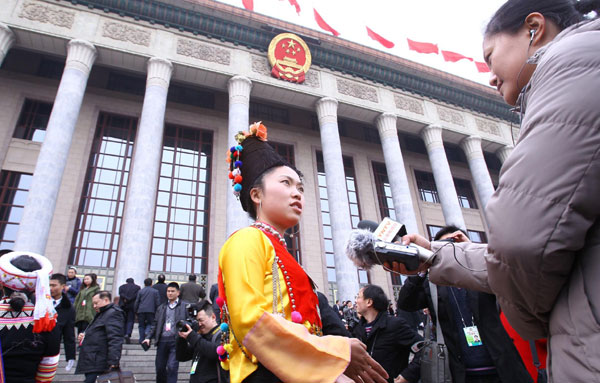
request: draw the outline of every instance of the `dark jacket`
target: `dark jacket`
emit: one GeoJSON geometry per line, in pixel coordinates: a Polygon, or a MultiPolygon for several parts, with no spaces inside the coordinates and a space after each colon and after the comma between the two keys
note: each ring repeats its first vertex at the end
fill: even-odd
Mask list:
{"type": "Polygon", "coordinates": [[[219,284],[215,283],[211,286],[209,294],[209,298],[212,304],[213,310],[215,314],[217,320],[217,324],[221,322],[221,310],[217,303],[216,304],[216,300],[218,297],[218,285],[219,284]]]}
{"type": "Polygon", "coordinates": [[[123,329],[125,318],[123,311],[112,303],[101,308],[92,321],[86,329],[84,339],[80,348],[79,356],[76,373],[81,374],[93,372],[103,372],[108,370],[111,365],[119,365],[124,338],[123,337],[123,329]]]}
{"type": "Polygon", "coordinates": [[[320,292],[317,292],[318,299],[319,303],[319,309],[321,317],[322,325],[322,330],[324,335],[337,335],[347,337],[351,337],[350,332],[346,328],[342,320],[339,315],[339,313],[335,312],[329,304],[326,296],[320,292]]]}
{"type": "Polygon", "coordinates": [[[164,283],[159,282],[155,284],[151,287],[158,291],[159,295],[159,303],[162,304],[167,302],[168,300],[166,293],[167,287],[168,286],[164,283]]]}
{"type": "Polygon", "coordinates": [[[193,303],[197,303],[201,299],[205,299],[206,295],[205,291],[200,284],[191,281],[181,285],[180,290],[180,298],[187,302],[193,303]]]}
{"type": "MultiPolygon", "coordinates": [[[[500,319],[494,295],[467,290],[467,299],[475,324],[478,328],[483,343],[486,347],[502,382],[518,383],[532,381],[512,340],[505,331],[500,319]]],[[[466,378],[465,367],[462,361],[459,336],[465,336],[457,331],[454,322],[448,287],[438,285],[438,314],[443,336],[449,352],[449,364],[454,383],[463,383],[466,378]]],[[[425,308],[430,310],[432,318],[435,324],[435,316],[427,277],[414,276],[407,279],[399,293],[398,300],[398,307],[407,311],[414,311],[425,308]]]]}
{"type": "Polygon", "coordinates": [[[353,331],[357,338],[367,345],[367,352],[385,369],[389,376],[388,382],[392,383],[396,377],[400,374],[410,382],[417,382],[419,377],[418,365],[412,366],[408,369],[408,361],[412,346],[424,339],[408,325],[402,318],[389,316],[386,310],[378,314],[373,324],[373,326],[368,336],[365,329],[367,322],[363,316],[353,331]]]}
{"type": "MultiPolygon", "coordinates": [[[[157,309],[150,330],[147,334],[147,339],[155,339],[155,345],[157,345],[160,340],[162,334],[166,319],[166,313],[168,302],[160,305],[157,309]]],[[[187,317],[186,307],[187,302],[181,300],[181,297],[175,307],[175,323],[180,320],[186,319],[187,317]]]]}
{"type": "Polygon", "coordinates": [[[146,286],[142,290],[141,289],[137,295],[134,306],[134,311],[137,313],[155,313],[160,303],[159,295],[158,291],[150,286],[146,286]]]}
{"type": "Polygon", "coordinates": [[[187,340],[177,336],[176,353],[176,359],[182,362],[190,360],[197,361],[195,373],[190,375],[190,383],[206,383],[229,382],[229,374],[221,368],[216,351],[217,347],[221,344],[221,332],[218,325],[207,334],[200,334],[193,331],[188,335],[187,340]],[[221,375],[220,381],[217,372],[221,375]]]}
{"type": "Polygon", "coordinates": [[[64,342],[65,354],[67,360],[74,360],[76,356],[74,323],[75,325],[75,310],[69,299],[67,294],[63,292],[61,301],[55,308],[58,314],[56,326],[53,331],[57,333],[60,340],[61,336],[64,342]]]}
{"type": "Polygon", "coordinates": [[[80,291],[81,283],[82,283],[80,278],[74,277],[76,278],[71,279],[67,278],[66,283],[69,287],[68,291],[67,292],[68,297],[72,304],[73,303],[74,303],[75,298],[79,292],[80,291]]]}
{"type": "Polygon", "coordinates": [[[138,293],[140,291],[140,287],[132,282],[127,282],[119,287],[119,307],[125,310],[133,310],[135,301],[138,293]]]}

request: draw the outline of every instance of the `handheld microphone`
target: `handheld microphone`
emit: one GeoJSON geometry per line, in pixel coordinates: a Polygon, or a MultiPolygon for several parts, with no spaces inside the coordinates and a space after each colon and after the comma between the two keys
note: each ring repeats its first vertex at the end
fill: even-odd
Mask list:
{"type": "MultiPolygon", "coordinates": [[[[399,262],[404,264],[409,271],[416,270],[422,262],[428,261],[434,253],[415,244],[405,245],[382,240],[376,235],[377,231],[381,227],[389,227],[390,223],[385,220],[379,225],[371,221],[361,221],[358,225],[359,229],[353,230],[347,243],[346,248],[346,254],[353,262],[358,267],[369,269],[374,265],[381,265],[385,262],[399,262]]],[[[398,238],[400,233],[406,233],[404,226],[388,219],[390,221],[395,224],[396,230],[388,230],[384,232],[386,236],[393,239],[398,238]]]]}

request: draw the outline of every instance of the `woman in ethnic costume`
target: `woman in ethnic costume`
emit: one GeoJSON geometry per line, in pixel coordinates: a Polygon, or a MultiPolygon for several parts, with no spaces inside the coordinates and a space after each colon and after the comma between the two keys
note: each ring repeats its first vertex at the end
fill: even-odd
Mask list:
{"type": "Polygon", "coordinates": [[[55,327],[57,315],[50,296],[49,277],[52,273],[52,265],[47,258],[37,254],[24,252],[9,252],[0,256],[0,285],[2,289],[2,298],[0,302],[0,341],[2,345],[2,353],[5,377],[0,370],[0,382],[12,382],[29,383],[52,382],[58,364],[60,347],[60,333],[52,331],[55,327]],[[31,303],[30,296],[35,292],[35,304],[31,303]]]}
{"type": "Polygon", "coordinates": [[[387,374],[366,352],[365,346],[360,341],[339,336],[323,336],[317,296],[310,278],[287,250],[282,234],[300,221],[304,200],[301,173],[281,158],[266,141],[267,136],[266,127],[259,122],[250,126],[250,131],[236,134],[237,145],[231,148],[227,158],[230,163],[229,177],[233,182],[234,193],[238,196],[243,208],[257,222],[232,234],[222,248],[219,257],[219,297],[217,302],[222,308],[224,343],[218,350],[223,368],[229,369],[232,383],[262,382],[313,383],[345,381],[384,382],[387,374]]]}

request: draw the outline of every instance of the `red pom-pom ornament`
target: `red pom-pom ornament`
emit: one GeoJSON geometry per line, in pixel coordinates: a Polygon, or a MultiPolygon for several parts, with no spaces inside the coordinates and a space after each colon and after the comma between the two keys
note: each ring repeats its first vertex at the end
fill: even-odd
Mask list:
{"type": "Polygon", "coordinates": [[[220,308],[222,308],[225,302],[223,298],[221,297],[217,297],[215,301],[220,308]]]}
{"type": "Polygon", "coordinates": [[[229,172],[229,176],[228,174],[229,179],[234,179],[235,178],[233,173],[231,172],[229,172]]]}
{"type": "Polygon", "coordinates": [[[225,348],[221,345],[219,345],[216,350],[217,354],[220,355],[224,355],[226,352],[225,348]]]}
{"type": "Polygon", "coordinates": [[[234,177],[234,183],[241,184],[243,179],[242,176],[238,175],[234,177]]]}

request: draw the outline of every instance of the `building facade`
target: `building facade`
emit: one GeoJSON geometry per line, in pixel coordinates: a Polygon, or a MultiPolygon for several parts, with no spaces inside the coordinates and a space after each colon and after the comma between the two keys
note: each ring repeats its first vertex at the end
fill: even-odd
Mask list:
{"type": "Polygon", "coordinates": [[[0,177],[0,247],[46,254],[60,273],[73,264],[81,273],[96,272],[113,292],[130,276],[139,284],[145,277],[165,273],[168,280],[184,281],[189,273],[197,273],[205,286],[216,282],[219,249],[229,234],[250,222],[232,193],[224,157],[236,132],[247,129],[249,122],[262,121],[269,127],[269,142],[304,173],[306,203],[301,223],[287,234],[289,249],[329,299],[353,299],[361,283],[381,284],[391,296],[401,280],[378,267],[370,271],[357,270],[344,255],[345,238],[361,219],[378,221],[387,215],[424,235],[432,235],[447,222],[468,229],[473,240],[486,242],[483,207],[494,190],[501,164],[510,152],[516,132],[513,115],[493,89],[327,35],[208,0],[76,0],[5,0],[0,11],[0,177]],[[313,64],[302,84],[272,78],[266,53],[270,40],[281,31],[301,35],[312,52],[313,64]]]}

